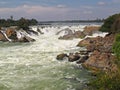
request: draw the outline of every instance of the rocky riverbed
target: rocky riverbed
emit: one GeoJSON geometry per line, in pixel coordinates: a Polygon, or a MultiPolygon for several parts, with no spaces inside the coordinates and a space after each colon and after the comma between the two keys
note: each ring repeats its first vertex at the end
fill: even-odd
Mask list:
{"type": "Polygon", "coordinates": [[[86,35],[92,35],[97,32],[98,33],[100,33],[99,30],[100,27],[88,26],[86,26],[82,32],[85,38],[78,43],[77,46],[78,47],[85,47],[86,49],[87,50],[71,53],[68,54],[68,55],[64,53],[63,54],[59,54],[57,57],[58,60],[63,60],[67,58],[68,60],[68,61],[72,62],[76,62],[78,64],[82,64],[83,67],[88,68],[94,71],[98,70],[115,71],[117,70],[117,68],[115,64],[114,65],[115,56],[113,54],[112,50],[112,46],[115,40],[115,34],[107,34],[102,37],[101,36],[91,37],[86,37],[86,35]]]}

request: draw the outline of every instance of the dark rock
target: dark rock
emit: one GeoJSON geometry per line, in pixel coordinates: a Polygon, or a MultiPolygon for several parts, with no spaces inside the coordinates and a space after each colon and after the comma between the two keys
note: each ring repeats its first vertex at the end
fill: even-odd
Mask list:
{"type": "Polygon", "coordinates": [[[38,35],[38,32],[37,32],[33,30],[25,30],[27,33],[31,35],[31,34],[38,35]]]}
{"type": "Polygon", "coordinates": [[[40,34],[44,34],[38,27],[37,30],[40,34]]]}
{"type": "Polygon", "coordinates": [[[85,51],[80,51],[80,55],[88,55],[89,53],[89,51],[87,50],[85,51]]]}
{"type": "Polygon", "coordinates": [[[83,56],[83,58],[82,56],[80,60],[76,62],[78,64],[83,63],[90,57],[88,56],[83,56]]]}
{"type": "Polygon", "coordinates": [[[70,53],[68,57],[68,60],[71,62],[76,61],[80,59],[80,55],[78,54],[76,54],[70,53]]]}
{"type": "Polygon", "coordinates": [[[68,55],[63,53],[58,55],[57,55],[56,59],[59,60],[64,60],[67,56],[68,58],[68,55]]]}

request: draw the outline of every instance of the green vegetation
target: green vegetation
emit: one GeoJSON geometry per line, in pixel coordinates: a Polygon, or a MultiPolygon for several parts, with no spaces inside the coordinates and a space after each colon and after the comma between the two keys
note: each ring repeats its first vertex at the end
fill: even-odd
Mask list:
{"type": "Polygon", "coordinates": [[[116,64],[118,68],[119,69],[115,72],[106,72],[100,71],[97,75],[95,79],[90,82],[90,86],[93,88],[90,90],[120,90],[120,34],[118,34],[117,36],[116,34],[116,39],[114,45],[113,46],[113,50],[114,54],[118,57],[117,58],[115,61],[116,64]]]}
{"type": "Polygon", "coordinates": [[[113,51],[115,55],[116,55],[118,60],[120,60],[120,34],[117,34],[116,36],[116,40],[113,46],[113,51]]]}
{"type": "Polygon", "coordinates": [[[28,30],[30,25],[36,25],[38,23],[37,20],[33,19],[29,20],[31,19],[26,19],[22,17],[21,19],[17,20],[13,20],[13,19],[12,15],[11,18],[6,20],[4,19],[0,19],[0,27],[7,27],[14,26],[18,26],[18,28],[21,28],[25,30],[28,30]]]}
{"type": "MultiPolygon", "coordinates": [[[[120,18],[120,14],[115,14],[107,18],[104,22],[104,23],[100,29],[100,31],[104,32],[117,33],[118,31],[117,29],[113,29],[113,27],[112,29],[113,25],[118,18],[120,18]]],[[[120,29],[119,31],[120,32],[120,29]]]]}
{"type": "Polygon", "coordinates": [[[113,15],[107,18],[102,26],[100,30],[104,32],[108,32],[116,35],[116,37],[115,41],[113,45],[113,49],[112,47],[113,52],[116,57],[116,61],[115,59],[114,62],[116,65],[116,71],[99,71],[99,72],[94,79],[93,81],[93,78],[89,84],[90,86],[90,90],[120,90],[120,14],[116,14],[114,15],[113,15]]]}

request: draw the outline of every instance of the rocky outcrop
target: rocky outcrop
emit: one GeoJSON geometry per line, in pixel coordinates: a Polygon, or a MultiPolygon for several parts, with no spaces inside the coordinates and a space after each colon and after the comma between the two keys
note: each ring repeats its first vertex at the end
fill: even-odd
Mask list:
{"type": "Polygon", "coordinates": [[[100,70],[104,70],[107,71],[105,70],[110,71],[114,71],[113,68],[113,66],[115,70],[116,67],[114,63],[113,63],[115,59],[115,56],[110,53],[101,52],[96,50],[94,51],[93,52],[89,57],[88,60],[85,61],[82,65],[85,67],[93,69],[94,68],[95,70],[95,68],[100,70]]]}
{"type": "Polygon", "coordinates": [[[90,36],[94,33],[99,31],[100,27],[101,26],[86,26],[84,29],[83,33],[86,35],[89,35],[90,36]]]}
{"type": "Polygon", "coordinates": [[[101,52],[112,52],[112,44],[114,43],[115,39],[115,35],[113,34],[109,34],[111,35],[107,35],[104,37],[98,37],[100,36],[93,38],[86,38],[83,40],[79,42],[77,46],[81,46],[79,47],[83,46],[87,48],[87,50],[93,52],[91,51],[97,50],[101,52]]]}
{"type": "MultiPolygon", "coordinates": [[[[17,42],[32,42],[36,40],[32,38],[27,35],[27,33],[25,33],[23,34],[21,30],[17,30],[13,28],[6,28],[8,29],[0,30],[0,40],[3,41],[17,42]],[[21,35],[18,39],[18,34],[19,31],[20,33],[19,34],[21,34],[21,35]]],[[[25,32],[25,31],[24,30],[24,32],[25,32]]]]}
{"type": "Polygon", "coordinates": [[[100,26],[87,26],[85,27],[83,32],[81,31],[74,31],[74,32],[68,28],[64,30],[59,31],[56,35],[58,35],[62,32],[65,31],[65,35],[59,37],[59,39],[70,40],[70,39],[79,38],[83,38],[88,35],[90,36],[95,33],[99,31],[100,26]]]}
{"type": "Polygon", "coordinates": [[[104,37],[88,38],[85,39],[79,42],[80,43],[76,46],[83,46],[87,48],[87,52],[91,52],[89,53],[89,57],[85,62],[84,61],[82,65],[85,67],[90,68],[97,70],[97,69],[104,70],[108,70],[106,71],[110,70],[113,71],[111,70],[115,71],[112,69],[116,69],[116,65],[113,63],[115,59],[115,57],[112,53],[112,46],[115,40],[115,34],[108,34],[104,37]]]}
{"type": "Polygon", "coordinates": [[[58,39],[70,40],[76,38],[84,38],[85,37],[84,33],[83,33],[80,31],[76,31],[73,33],[62,36],[61,35],[58,39]]]}

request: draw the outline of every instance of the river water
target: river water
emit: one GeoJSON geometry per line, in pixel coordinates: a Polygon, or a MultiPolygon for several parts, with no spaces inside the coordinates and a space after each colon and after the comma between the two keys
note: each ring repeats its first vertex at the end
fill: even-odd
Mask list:
{"type": "MultiPolygon", "coordinates": [[[[43,35],[35,36],[34,37],[36,40],[36,42],[26,43],[14,43],[4,42],[0,42],[0,90],[81,90],[85,87],[85,83],[91,78],[88,72],[81,67],[82,66],[75,63],[68,62],[67,60],[63,61],[60,61],[56,60],[56,56],[61,53],[67,53],[77,51],[78,51],[83,48],[80,48],[76,47],[77,43],[82,39],[66,40],[58,40],[59,36],[65,33],[66,32],[63,32],[59,35],[55,35],[55,33],[61,30],[66,28],[70,28],[72,30],[83,30],[83,29],[85,25],[79,25],[75,26],[59,26],[50,27],[47,26],[41,29],[44,33],[43,35]]],[[[35,25],[32,29],[36,29],[35,25]]]]}

